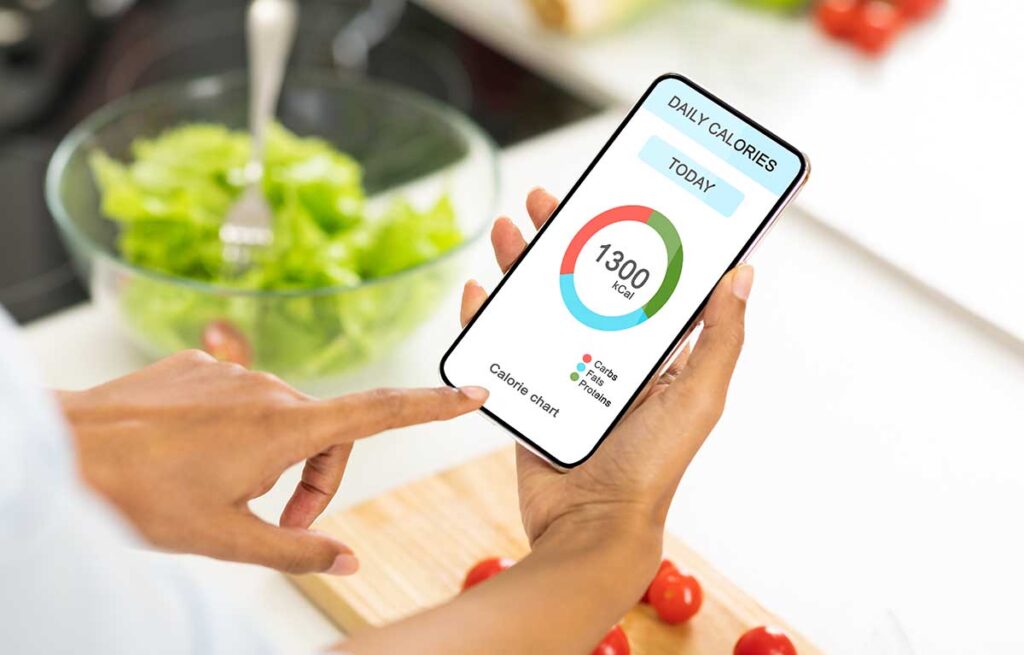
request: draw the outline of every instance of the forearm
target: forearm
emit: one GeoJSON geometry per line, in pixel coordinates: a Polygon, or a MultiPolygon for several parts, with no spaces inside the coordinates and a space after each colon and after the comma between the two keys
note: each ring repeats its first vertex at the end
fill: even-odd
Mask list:
{"type": "Polygon", "coordinates": [[[568,520],[553,524],[537,542],[531,554],[509,570],[457,597],[450,603],[386,627],[357,636],[343,645],[345,650],[358,655],[411,652],[453,655],[485,653],[589,653],[605,633],[638,601],[657,566],[661,550],[662,530],[654,522],[638,516],[620,522],[584,524],[568,520]]]}

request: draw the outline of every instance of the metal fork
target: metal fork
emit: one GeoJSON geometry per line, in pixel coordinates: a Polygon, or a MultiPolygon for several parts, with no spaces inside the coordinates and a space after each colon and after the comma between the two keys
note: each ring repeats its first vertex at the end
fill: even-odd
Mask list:
{"type": "Polygon", "coordinates": [[[282,85],[287,62],[294,39],[298,18],[298,7],[295,0],[252,0],[247,11],[246,34],[248,49],[250,88],[249,95],[249,118],[252,146],[249,161],[243,171],[247,189],[228,211],[219,233],[223,248],[223,260],[226,271],[234,276],[245,271],[251,261],[253,249],[268,246],[272,239],[272,211],[263,193],[263,163],[267,128],[273,120],[282,85]]]}

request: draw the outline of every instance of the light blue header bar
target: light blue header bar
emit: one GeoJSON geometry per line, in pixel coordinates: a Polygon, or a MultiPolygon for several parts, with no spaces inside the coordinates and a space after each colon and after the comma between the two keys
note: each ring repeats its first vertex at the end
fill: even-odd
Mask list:
{"type": "Polygon", "coordinates": [[[662,174],[667,179],[690,193],[724,216],[730,218],[745,198],[743,193],[692,160],[657,136],[651,136],[639,153],[640,159],[662,174]]]}
{"type": "Polygon", "coordinates": [[[798,157],[716,103],[702,95],[683,82],[673,78],[666,78],[659,82],[642,106],[646,109],[696,141],[777,196],[782,196],[800,172],[800,161],[798,157]]]}

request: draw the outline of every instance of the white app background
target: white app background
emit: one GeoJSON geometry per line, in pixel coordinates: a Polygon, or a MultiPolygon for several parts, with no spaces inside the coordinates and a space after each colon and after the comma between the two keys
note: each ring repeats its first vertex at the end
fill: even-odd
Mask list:
{"type": "MultiPolygon", "coordinates": [[[[640,108],[444,363],[444,373],[454,386],[481,385],[491,392],[485,407],[563,464],[574,464],[588,455],[641,385],[723,273],[778,200],[777,196],[651,112],[640,108]],[[564,253],[579,229],[602,212],[622,205],[642,205],[660,212],[672,222],[682,241],[683,261],[679,282],[667,303],[648,320],[627,329],[606,331],[587,326],[570,313],[560,291],[560,269],[564,253]],[[744,200],[730,217],[724,216],[641,160],[638,154],[653,134],[743,193],[744,200]],[[611,371],[615,379],[597,367],[611,371]]],[[[599,314],[619,315],[643,306],[657,290],[667,268],[665,245],[656,232],[644,223],[622,222],[606,226],[585,244],[578,257],[575,274],[576,289],[582,303],[599,314]],[[649,272],[650,279],[638,289],[625,285],[635,296],[629,300],[611,286],[622,279],[605,268],[615,249],[649,272]],[[600,262],[601,246],[611,245],[600,262]]],[[[585,161],[590,153],[579,153],[579,161],[585,161]]]]}

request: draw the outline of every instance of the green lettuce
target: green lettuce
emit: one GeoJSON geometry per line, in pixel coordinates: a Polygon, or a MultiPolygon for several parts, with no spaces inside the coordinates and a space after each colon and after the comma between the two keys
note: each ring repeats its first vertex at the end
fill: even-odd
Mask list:
{"type": "Polygon", "coordinates": [[[380,354],[424,318],[443,293],[449,280],[448,266],[437,266],[372,284],[362,283],[394,275],[440,257],[464,241],[450,199],[444,194],[432,205],[420,210],[401,197],[394,198],[376,215],[370,216],[359,163],[321,139],[298,136],[276,125],[267,137],[263,191],[274,213],[273,244],[256,252],[253,265],[241,276],[226,275],[219,232],[224,215],[244,189],[243,171],[250,151],[249,135],[212,124],[188,124],[133,143],[127,164],[97,150],[90,156],[93,173],[101,194],[102,212],[120,225],[116,245],[125,261],[157,272],[240,291],[296,291],[351,287],[337,291],[275,296],[215,292],[156,278],[130,277],[119,291],[121,311],[138,339],[156,355],[202,344],[202,331],[214,321],[227,321],[247,338],[257,367],[296,377],[317,377],[331,374],[380,354]]]}

